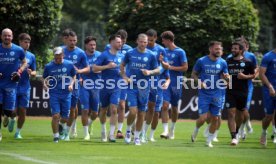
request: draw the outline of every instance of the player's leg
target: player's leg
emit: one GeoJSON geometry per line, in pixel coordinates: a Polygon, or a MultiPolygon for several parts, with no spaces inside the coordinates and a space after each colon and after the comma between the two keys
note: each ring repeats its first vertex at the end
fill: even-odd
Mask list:
{"type": "Polygon", "coordinates": [[[119,139],[123,139],[124,137],[123,132],[122,134],[123,125],[125,114],[126,101],[127,95],[127,90],[125,89],[121,89],[120,101],[118,107],[118,128],[116,138],[119,139]]]}
{"type": "Polygon", "coordinates": [[[64,140],[66,141],[70,141],[69,132],[70,128],[67,126],[65,126],[69,119],[71,103],[71,94],[67,94],[69,95],[64,95],[64,97],[59,97],[59,101],[61,105],[60,106],[60,113],[62,122],[66,122],[62,125],[64,126],[63,132],[65,137],[64,140]]]}
{"type": "Polygon", "coordinates": [[[114,89],[112,92],[111,96],[110,97],[110,109],[109,107],[110,111],[110,126],[109,141],[112,142],[116,142],[115,135],[114,137],[116,125],[118,121],[117,110],[120,98],[121,90],[119,89],[114,89]]]}
{"type": "Polygon", "coordinates": [[[102,90],[100,93],[101,109],[100,107],[99,117],[101,125],[101,139],[103,142],[107,142],[106,125],[106,117],[108,108],[110,103],[109,92],[106,90],[102,90]]]}
{"type": "Polygon", "coordinates": [[[76,132],[73,126],[75,126],[76,111],[75,113],[75,111],[77,107],[78,99],[79,98],[78,95],[78,90],[76,89],[74,89],[72,93],[71,100],[70,114],[69,119],[67,123],[68,128],[69,126],[69,131],[71,131],[71,136],[73,137],[77,137],[77,133],[74,132],[76,132]]]}
{"type": "Polygon", "coordinates": [[[151,142],[155,142],[154,135],[154,133],[157,127],[159,119],[159,114],[160,116],[161,109],[163,102],[163,91],[162,89],[158,89],[158,93],[156,102],[155,109],[151,125],[151,130],[150,134],[149,139],[151,142]]]}
{"type": "Polygon", "coordinates": [[[170,129],[169,136],[170,139],[174,139],[175,126],[178,119],[179,111],[178,113],[178,108],[179,100],[181,99],[182,91],[182,87],[178,88],[177,87],[173,87],[172,94],[171,103],[172,107],[171,114],[171,125],[170,129]]]}
{"type": "Polygon", "coordinates": [[[22,138],[21,133],[20,133],[25,121],[26,115],[26,110],[29,106],[30,94],[30,90],[28,90],[27,93],[19,95],[18,97],[17,95],[17,111],[18,109],[17,114],[18,112],[17,128],[16,130],[15,137],[16,139],[20,139],[22,138]]]}
{"type": "MultiPolygon", "coordinates": [[[[8,128],[9,132],[13,132],[16,116],[15,110],[13,109],[15,109],[16,95],[16,89],[14,88],[6,88],[3,95],[4,109],[4,116],[5,118],[3,119],[8,118],[9,122],[8,120],[8,128]],[[10,117],[10,121],[9,119],[10,117]]],[[[5,120],[4,121],[5,123],[5,120]]]]}
{"type": "Polygon", "coordinates": [[[245,126],[247,130],[248,133],[253,133],[253,129],[251,124],[249,111],[250,109],[251,102],[253,94],[254,87],[252,83],[249,86],[247,98],[246,108],[245,115],[245,121],[244,119],[245,126]]]}
{"type": "Polygon", "coordinates": [[[100,104],[99,91],[98,89],[94,89],[90,92],[92,92],[92,98],[90,98],[90,109],[91,107],[90,114],[89,113],[90,117],[88,120],[89,132],[91,136],[93,134],[92,130],[93,131],[92,127],[93,123],[96,119],[98,117],[99,105],[100,104]]]}
{"type": "Polygon", "coordinates": [[[157,90],[155,89],[151,89],[150,92],[148,105],[148,109],[145,115],[145,121],[143,123],[142,135],[141,142],[143,143],[147,142],[147,134],[148,128],[149,128],[153,118],[155,106],[156,104],[157,94],[157,90]]]}
{"type": "MultiPolygon", "coordinates": [[[[210,98],[207,97],[203,95],[199,94],[198,99],[198,109],[199,117],[196,121],[196,125],[193,132],[191,136],[191,141],[194,142],[195,142],[196,139],[200,128],[205,122],[207,119],[209,111],[209,106],[211,102],[210,103],[210,98]]],[[[209,132],[208,133],[209,135],[209,132]]]]}
{"type": "Polygon", "coordinates": [[[263,98],[264,106],[265,116],[262,121],[262,131],[260,139],[260,144],[264,146],[268,145],[267,144],[267,128],[268,128],[271,121],[272,121],[274,110],[274,105],[275,105],[273,101],[273,98],[269,95],[269,91],[267,89],[263,88],[263,98]]]}
{"type": "Polygon", "coordinates": [[[163,105],[161,109],[161,117],[163,129],[163,131],[160,136],[162,138],[163,138],[167,139],[168,137],[169,130],[168,129],[169,113],[168,111],[169,109],[171,98],[171,88],[169,85],[168,89],[164,90],[163,93],[163,105]]]}
{"type": "Polygon", "coordinates": [[[50,95],[50,105],[52,117],[51,125],[53,134],[53,141],[58,143],[60,135],[59,137],[58,123],[60,119],[61,106],[59,100],[58,96],[50,95]]]}
{"type": "Polygon", "coordinates": [[[89,111],[89,107],[90,97],[91,99],[89,92],[89,90],[88,90],[83,87],[81,87],[80,90],[80,97],[81,115],[81,119],[83,127],[84,133],[84,140],[90,140],[90,136],[88,130],[88,125],[89,111]]]}

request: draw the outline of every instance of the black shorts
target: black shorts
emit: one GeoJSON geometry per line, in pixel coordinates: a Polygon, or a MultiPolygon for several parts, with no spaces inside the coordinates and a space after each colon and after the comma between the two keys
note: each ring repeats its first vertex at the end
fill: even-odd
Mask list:
{"type": "Polygon", "coordinates": [[[242,111],[246,108],[247,100],[248,93],[247,92],[235,91],[227,91],[226,94],[226,100],[225,107],[226,109],[235,108],[238,110],[242,111]]]}

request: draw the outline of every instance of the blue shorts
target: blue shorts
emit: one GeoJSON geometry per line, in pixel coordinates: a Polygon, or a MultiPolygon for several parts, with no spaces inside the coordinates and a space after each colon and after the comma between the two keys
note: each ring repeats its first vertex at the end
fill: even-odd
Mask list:
{"type": "Polygon", "coordinates": [[[91,110],[97,112],[98,112],[99,106],[99,90],[97,89],[86,89],[83,87],[81,87],[80,90],[80,95],[79,99],[80,97],[81,109],[84,110],[91,110]]]}
{"type": "Polygon", "coordinates": [[[72,91],[71,102],[71,107],[75,108],[77,106],[79,98],[79,89],[75,89],[72,91]]]}
{"type": "Polygon", "coordinates": [[[60,114],[62,118],[69,118],[70,111],[71,97],[71,93],[66,95],[54,94],[50,94],[50,106],[52,115],[59,113],[60,114]]]}
{"type": "Polygon", "coordinates": [[[169,102],[172,106],[177,107],[178,105],[179,100],[181,99],[182,93],[182,84],[180,88],[177,88],[177,86],[173,86],[171,85],[167,88],[169,89],[164,90],[163,93],[163,97],[164,101],[169,102]]]}
{"type": "Polygon", "coordinates": [[[199,115],[205,114],[205,113],[209,112],[213,115],[216,116],[220,116],[221,114],[221,110],[223,106],[222,105],[223,100],[223,96],[211,96],[200,93],[199,92],[198,99],[198,109],[199,115]]]}
{"type": "Polygon", "coordinates": [[[156,103],[157,99],[158,94],[157,96],[158,92],[157,89],[152,89],[151,87],[149,95],[149,101],[155,103],[156,103]]]}
{"type": "Polygon", "coordinates": [[[136,87],[132,88],[134,89],[128,89],[127,91],[127,95],[128,107],[137,107],[139,111],[146,111],[147,109],[148,100],[149,96],[150,89],[149,88],[143,89],[139,89],[136,87]]]}
{"type": "Polygon", "coordinates": [[[126,101],[127,97],[127,89],[121,89],[120,100],[121,101],[126,101]]]}
{"type": "Polygon", "coordinates": [[[23,93],[24,92],[17,92],[16,103],[16,107],[18,108],[22,107],[20,108],[25,108],[25,109],[29,107],[30,97],[30,89],[28,90],[27,91],[23,93]]]}
{"type": "Polygon", "coordinates": [[[15,109],[16,95],[16,90],[18,89],[14,88],[1,88],[0,91],[0,103],[3,104],[3,108],[4,110],[8,110],[13,111],[15,109]]]}
{"type": "Polygon", "coordinates": [[[110,104],[117,105],[119,104],[121,91],[120,89],[102,89],[100,92],[100,97],[101,107],[104,108],[108,107],[110,104]]]}
{"type": "Polygon", "coordinates": [[[263,98],[264,110],[267,115],[272,115],[276,109],[276,97],[272,97],[269,95],[269,91],[268,88],[264,87],[263,86],[262,92],[263,90],[263,98]]]}
{"type": "Polygon", "coordinates": [[[160,112],[163,104],[163,90],[159,88],[157,91],[157,97],[155,105],[155,112],[160,112]]]}
{"type": "Polygon", "coordinates": [[[248,90],[247,101],[246,105],[246,109],[249,110],[250,110],[251,101],[252,99],[254,87],[252,82],[250,85],[249,83],[248,90]]]}

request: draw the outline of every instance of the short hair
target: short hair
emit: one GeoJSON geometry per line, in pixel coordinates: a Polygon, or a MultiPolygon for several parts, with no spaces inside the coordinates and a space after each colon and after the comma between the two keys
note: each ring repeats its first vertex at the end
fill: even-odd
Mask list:
{"type": "Polygon", "coordinates": [[[95,37],[91,36],[87,36],[84,41],[85,44],[88,44],[91,40],[92,42],[92,40],[96,42],[97,40],[95,37]]]}
{"type": "Polygon", "coordinates": [[[146,31],[146,35],[152,37],[157,37],[157,33],[156,30],[152,29],[150,29],[146,31]]]}
{"type": "Polygon", "coordinates": [[[236,42],[244,43],[247,47],[249,44],[249,43],[244,36],[242,36],[237,38],[233,41],[236,42]]]}
{"type": "Polygon", "coordinates": [[[232,47],[234,45],[238,45],[240,50],[244,50],[245,47],[244,46],[242,42],[240,41],[235,41],[232,43],[232,47]]]}
{"type": "Polygon", "coordinates": [[[71,30],[70,32],[69,30],[68,36],[75,37],[77,36],[75,32],[71,30]]]}
{"type": "Polygon", "coordinates": [[[117,31],[116,34],[116,35],[120,35],[122,39],[127,39],[128,35],[127,31],[123,29],[121,29],[117,31]]]}
{"type": "Polygon", "coordinates": [[[175,38],[173,32],[171,31],[165,31],[161,34],[161,37],[162,39],[166,39],[172,41],[173,42],[175,38]]]}
{"type": "Polygon", "coordinates": [[[73,30],[70,28],[66,28],[66,29],[62,31],[62,37],[68,37],[69,36],[69,32],[73,30]]]}
{"type": "Polygon", "coordinates": [[[121,36],[116,34],[112,34],[109,38],[109,43],[117,38],[121,38],[121,36]]]}
{"type": "Polygon", "coordinates": [[[218,41],[210,41],[209,44],[209,48],[215,46],[213,45],[218,45],[223,46],[222,42],[218,41]]]}
{"type": "Polygon", "coordinates": [[[31,38],[29,34],[25,33],[23,33],[19,34],[19,38],[18,36],[19,41],[25,41],[26,40],[31,41],[31,38]]]}
{"type": "Polygon", "coordinates": [[[137,38],[137,39],[142,38],[148,38],[148,36],[144,33],[140,33],[137,38]]]}

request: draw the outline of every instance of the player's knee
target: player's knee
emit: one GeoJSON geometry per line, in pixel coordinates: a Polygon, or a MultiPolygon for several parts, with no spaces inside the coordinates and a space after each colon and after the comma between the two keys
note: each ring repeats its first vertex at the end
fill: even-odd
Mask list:
{"type": "Polygon", "coordinates": [[[53,120],[59,120],[60,116],[57,112],[56,115],[55,113],[52,117],[53,120]]]}

